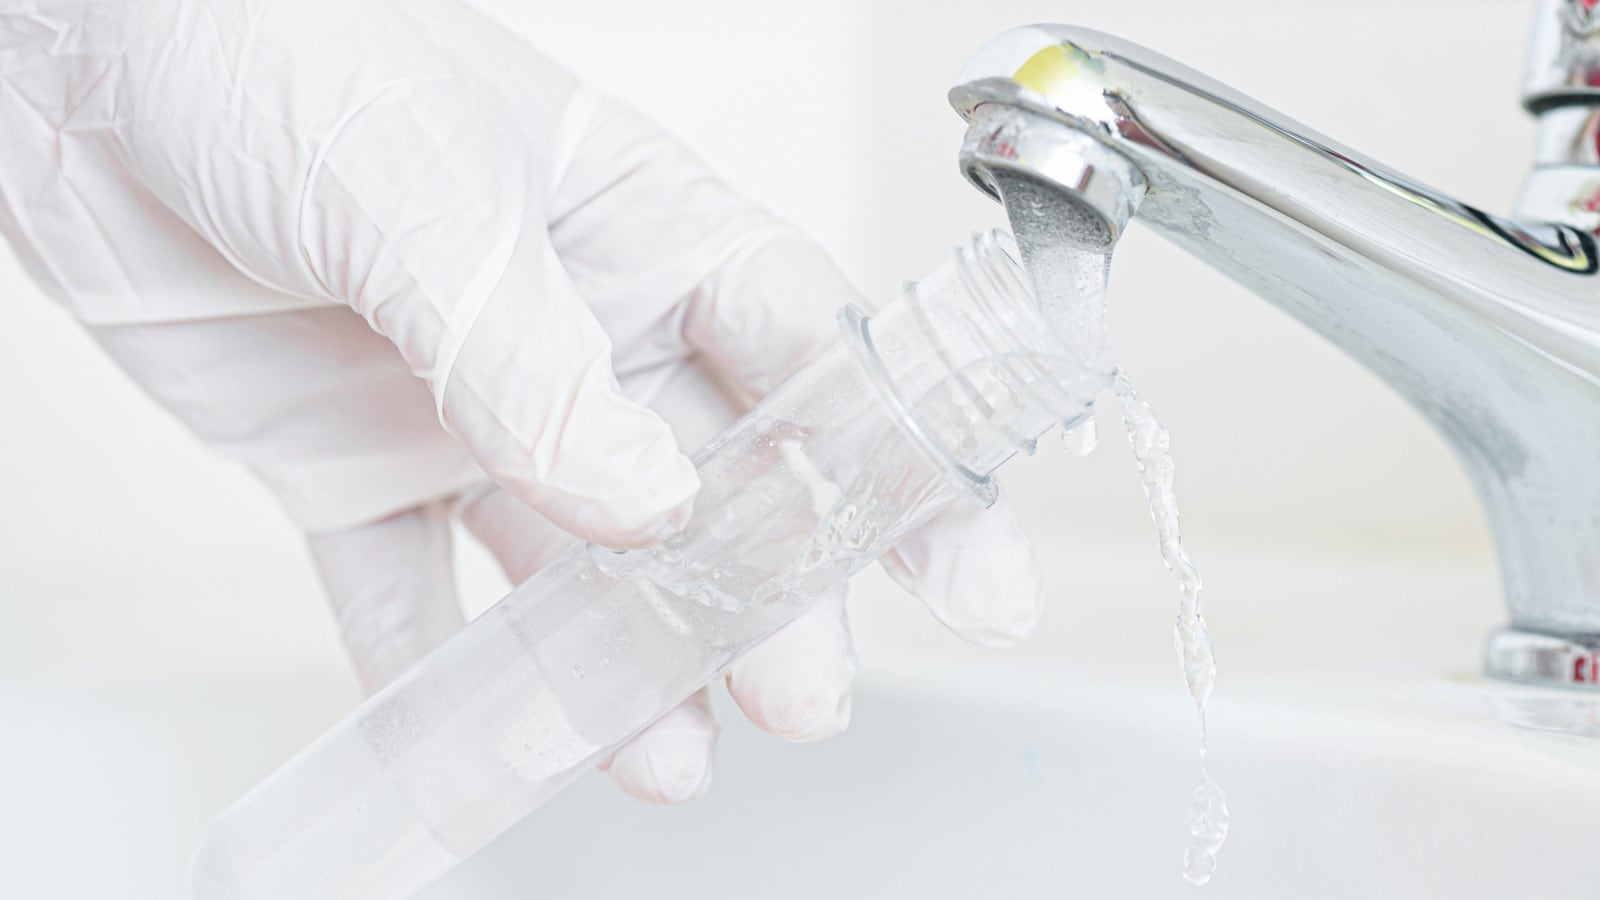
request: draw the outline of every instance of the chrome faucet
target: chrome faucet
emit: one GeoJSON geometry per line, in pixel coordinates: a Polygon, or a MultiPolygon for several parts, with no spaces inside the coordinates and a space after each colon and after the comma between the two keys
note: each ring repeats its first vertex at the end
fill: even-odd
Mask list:
{"type": "Polygon", "coordinates": [[[970,124],[961,152],[962,170],[976,186],[999,199],[1002,185],[1024,182],[1097,216],[1113,239],[1133,217],[1315,329],[1391,384],[1445,435],[1470,477],[1488,517],[1501,567],[1511,624],[1488,637],[1486,672],[1508,679],[1600,688],[1600,256],[1594,237],[1600,221],[1600,19],[1590,0],[1541,0],[1527,75],[1526,107],[1540,118],[1537,157],[1513,220],[1494,216],[1407,179],[1183,65],[1110,35],[1064,26],[1034,26],[1009,31],[988,42],[965,66],[949,99],[970,124]]]}

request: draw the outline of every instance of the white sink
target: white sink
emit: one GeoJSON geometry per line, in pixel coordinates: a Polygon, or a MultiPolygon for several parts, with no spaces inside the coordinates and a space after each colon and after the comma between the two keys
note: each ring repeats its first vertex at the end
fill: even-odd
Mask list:
{"type": "Polygon", "coordinates": [[[1212,718],[1214,775],[1229,793],[1233,825],[1211,885],[1196,889],[1180,879],[1185,810],[1196,775],[1192,721],[1174,713],[1176,685],[1145,690],[991,676],[917,680],[871,677],[857,699],[856,723],[844,738],[814,747],[788,747],[740,722],[727,727],[715,789],[705,798],[677,811],[632,805],[600,777],[588,777],[425,894],[426,898],[750,898],[883,897],[934,898],[1186,897],[1347,898],[1593,897],[1600,822],[1600,748],[1584,740],[1516,730],[1497,721],[1485,700],[1498,692],[1473,681],[1440,680],[1408,697],[1397,692],[1377,720],[1297,710],[1281,704],[1217,700],[1212,718]],[[1427,709],[1427,719],[1407,724],[1404,717],[1427,709]]]}
{"type": "MultiPolygon", "coordinates": [[[[971,650],[867,667],[849,733],[832,742],[795,748],[753,730],[726,704],[717,782],[708,796],[676,811],[636,807],[598,776],[588,777],[424,895],[428,898],[862,898],[1095,897],[1361,898],[1594,897],[1600,875],[1600,745],[1590,739],[1518,728],[1505,721],[1529,695],[1544,705],[1525,708],[1600,719],[1600,706],[1576,694],[1525,691],[1475,676],[1477,642],[1498,614],[1492,570],[1484,564],[1382,559],[1334,568],[1301,560],[1217,555],[1212,616],[1222,667],[1210,714],[1212,772],[1231,800],[1232,828],[1211,884],[1197,889],[1180,878],[1188,797],[1197,779],[1196,722],[1165,639],[1167,594],[1118,606],[1080,598],[1079,632],[1040,640],[1040,648],[1071,644],[1063,664],[1019,649],[1006,658],[971,650]],[[1312,571],[1322,576],[1280,606],[1241,596],[1236,608],[1256,611],[1249,622],[1231,616],[1222,585],[1243,593],[1281,588],[1312,571]]],[[[914,609],[862,616],[861,630],[917,628],[914,609]]],[[[1110,561],[1095,567],[1126,574],[1129,568],[1110,561]]]]}
{"type": "MultiPolygon", "coordinates": [[[[1221,670],[1210,710],[1212,771],[1231,799],[1232,829],[1211,885],[1195,889],[1179,876],[1188,799],[1197,776],[1196,724],[1168,639],[1176,592],[1146,543],[1051,536],[1039,547],[1075,549],[1074,560],[1044,559],[1054,583],[1080,579],[1052,602],[1040,636],[1013,651],[985,651],[962,644],[875,577],[852,604],[864,662],[852,729],[834,742],[795,747],[755,731],[719,698],[726,733],[711,794],[681,809],[640,808],[592,774],[424,894],[427,900],[635,898],[1163,898],[1586,898],[1600,890],[1600,742],[1509,725],[1508,714],[1600,723],[1600,705],[1578,694],[1538,693],[1478,679],[1478,643],[1502,615],[1489,562],[1200,543],[1221,670]]],[[[141,658],[108,635],[68,668],[25,653],[54,634],[87,635],[66,604],[13,606],[31,613],[0,622],[0,655],[20,676],[0,684],[0,894],[32,899],[181,897],[189,850],[216,812],[355,702],[352,680],[330,646],[327,669],[251,673],[218,668],[138,684],[116,676],[141,658]],[[53,626],[39,611],[61,609],[53,626]]]]}

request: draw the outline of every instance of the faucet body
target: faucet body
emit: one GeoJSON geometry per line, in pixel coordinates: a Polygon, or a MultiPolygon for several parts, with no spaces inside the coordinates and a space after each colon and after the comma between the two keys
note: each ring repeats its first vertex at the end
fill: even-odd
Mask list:
{"type": "MultiPolygon", "coordinates": [[[[1001,34],[971,59],[951,92],[952,105],[970,122],[961,165],[974,184],[997,197],[996,178],[1027,177],[1102,211],[1111,222],[1129,214],[1314,329],[1387,381],[1448,438],[1482,501],[1499,557],[1512,627],[1490,637],[1487,668],[1503,677],[1589,686],[1600,676],[1600,261],[1590,231],[1562,221],[1525,225],[1493,216],[1420,185],[1176,62],[1108,35],[1064,26],[1034,26],[1001,34]],[[1107,202],[1119,184],[1133,200],[1120,211],[1107,202]]],[[[1538,191],[1547,211],[1572,205],[1547,199],[1577,189],[1571,175],[1538,191]]],[[[1596,168],[1583,175],[1599,187],[1596,168]]]]}

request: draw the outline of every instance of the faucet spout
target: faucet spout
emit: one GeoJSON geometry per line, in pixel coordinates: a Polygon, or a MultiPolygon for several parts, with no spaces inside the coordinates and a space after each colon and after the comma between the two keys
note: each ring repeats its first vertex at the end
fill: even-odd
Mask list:
{"type": "Polygon", "coordinates": [[[969,124],[961,167],[975,185],[998,198],[997,179],[1025,177],[1057,189],[1116,224],[1122,210],[1316,330],[1388,382],[1448,438],[1481,498],[1499,555],[1512,628],[1490,639],[1489,670],[1505,677],[1592,684],[1600,642],[1600,258],[1592,234],[1565,224],[1522,224],[1494,216],[1420,185],[1169,59],[1106,34],[1064,26],[1033,26],[1000,34],[972,57],[949,96],[969,124]],[[1123,207],[1106,185],[1133,184],[1123,207]],[[1114,154],[1116,163],[1086,164],[1093,154],[1114,154]]]}

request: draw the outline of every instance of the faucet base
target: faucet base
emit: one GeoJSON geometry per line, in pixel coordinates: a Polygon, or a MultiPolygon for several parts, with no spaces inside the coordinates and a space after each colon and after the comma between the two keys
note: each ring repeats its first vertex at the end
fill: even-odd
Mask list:
{"type": "Polygon", "coordinates": [[[1589,690],[1600,690],[1600,635],[1574,636],[1557,636],[1510,628],[1504,628],[1491,633],[1485,644],[1485,674],[1491,677],[1524,683],[1589,690]]]}

